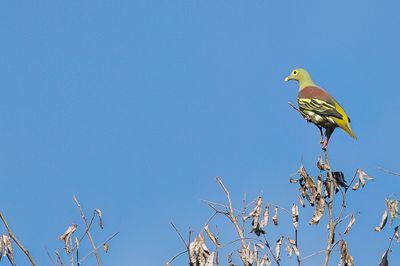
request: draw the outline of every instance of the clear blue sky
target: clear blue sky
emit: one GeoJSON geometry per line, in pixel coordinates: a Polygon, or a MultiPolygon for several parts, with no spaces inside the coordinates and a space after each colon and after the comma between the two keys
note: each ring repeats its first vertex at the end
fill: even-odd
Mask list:
{"type": "MultiPolygon", "coordinates": [[[[292,68],[301,66],[310,70],[315,81],[334,95],[353,119],[352,126],[359,138],[356,142],[339,130],[334,133],[330,146],[333,167],[342,169],[349,180],[357,167],[363,168],[377,179],[364,189],[350,195],[347,211],[362,211],[347,241],[358,265],[376,265],[388,243],[389,230],[380,234],[373,232],[383,211],[385,196],[399,192],[400,179],[382,173],[376,169],[380,165],[399,171],[398,146],[400,48],[398,1],[233,1],[216,0],[52,1],[2,2],[0,6],[0,130],[1,208],[15,232],[41,265],[50,264],[44,249],[62,249],[62,243],[57,238],[69,224],[80,219],[72,200],[74,193],[87,209],[102,208],[107,232],[96,233],[98,242],[116,230],[122,233],[110,244],[110,253],[102,258],[106,265],[160,265],[184,248],[169,224],[173,220],[182,231],[190,227],[199,230],[211,213],[201,199],[223,201],[223,196],[214,179],[217,174],[223,177],[237,204],[241,204],[244,190],[251,199],[262,193],[268,201],[289,207],[297,198],[296,187],[288,184],[288,176],[298,168],[301,158],[311,171],[320,153],[318,130],[301,119],[286,103],[296,99],[297,87],[294,82],[286,84],[282,81],[292,68]]],[[[299,245],[304,256],[325,246],[325,222],[310,229],[307,224],[312,211],[307,208],[300,223],[309,235],[301,235],[299,245]]],[[[400,264],[400,256],[393,252],[391,263],[400,264]]],[[[320,265],[321,257],[315,257],[307,265],[320,265]]],[[[278,229],[271,229],[271,242],[275,239],[278,229]]],[[[17,262],[25,260],[18,255],[17,262]]],[[[182,259],[177,265],[186,265],[182,259]]]]}

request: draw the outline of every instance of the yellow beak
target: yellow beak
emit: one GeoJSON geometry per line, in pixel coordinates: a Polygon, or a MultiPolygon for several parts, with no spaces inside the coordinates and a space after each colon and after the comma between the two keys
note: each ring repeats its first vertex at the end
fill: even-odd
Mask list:
{"type": "Polygon", "coordinates": [[[291,79],[290,76],[288,76],[283,80],[286,82],[290,80],[291,79]]]}

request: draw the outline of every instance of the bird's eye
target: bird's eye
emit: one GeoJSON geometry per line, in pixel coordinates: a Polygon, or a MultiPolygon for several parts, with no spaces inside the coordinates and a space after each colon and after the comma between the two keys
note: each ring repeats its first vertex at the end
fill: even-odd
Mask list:
{"type": "Polygon", "coordinates": [[[294,72],[293,70],[293,75],[297,75],[298,72],[295,70],[294,72]]]}

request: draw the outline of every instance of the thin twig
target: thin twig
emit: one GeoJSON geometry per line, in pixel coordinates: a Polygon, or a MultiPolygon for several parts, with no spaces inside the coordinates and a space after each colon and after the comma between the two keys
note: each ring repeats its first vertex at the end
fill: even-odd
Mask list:
{"type": "Polygon", "coordinates": [[[382,167],[378,167],[378,169],[386,173],[397,176],[400,176],[400,173],[391,171],[386,169],[382,167]]]}
{"type": "MultiPolygon", "coordinates": [[[[110,241],[120,233],[121,232],[116,232],[99,245],[96,248],[96,250],[100,248],[110,241]]],[[[87,254],[80,260],[79,261],[78,263],[80,264],[81,263],[88,257],[93,253],[95,252],[94,249],[87,254]]]]}
{"type": "Polygon", "coordinates": [[[85,230],[84,234],[83,234],[79,240],[79,242],[81,242],[87,234],[90,229],[96,214],[94,213],[96,212],[94,212],[91,218],[91,222],[90,220],[89,224],[85,230]]]}
{"type": "Polygon", "coordinates": [[[325,250],[320,250],[320,251],[313,253],[302,258],[301,261],[304,261],[310,258],[319,254],[324,253],[327,251],[325,250]]]}
{"type": "Polygon", "coordinates": [[[278,207],[276,208],[280,209],[285,212],[289,215],[290,215],[291,218],[292,214],[289,210],[288,210],[278,205],[272,204],[269,205],[273,207],[278,207]]]}
{"type": "Polygon", "coordinates": [[[358,170],[356,170],[354,175],[350,183],[347,187],[346,189],[345,187],[345,193],[344,191],[345,195],[350,187],[351,188],[352,185],[354,181],[357,176],[357,174],[359,170],[359,168],[356,169],[358,170]]]}
{"type": "Polygon", "coordinates": [[[227,214],[234,226],[241,240],[242,248],[244,249],[246,248],[246,244],[244,240],[244,235],[243,231],[240,227],[236,216],[234,214],[234,209],[233,209],[229,191],[227,189],[223,183],[221,178],[218,176],[217,175],[216,179],[221,186],[225,193],[228,201],[229,212],[227,214]]]}
{"type": "Polygon", "coordinates": [[[272,257],[278,266],[280,266],[280,263],[278,259],[273,252],[265,235],[263,235],[265,242],[266,245],[268,249],[271,254],[272,257]]]}
{"type": "Polygon", "coordinates": [[[74,200],[80,212],[82,220],[84,221],[86,230],[87,230],[87,235],[90,241],[93,251],[93,252],[95,255],[97,263],[98,266],[101,266],[101,263],[99,255],[94,241],[90,233],[89,226],[89,225],[82,209],[80,204],[75,196],[74,195],[74,200]]]}
{"type": "Polygon", "coordinates": [[[289,102],[288,103],[291,107],[302,115],[301,111],[296,107],[295,106],[293,103],[289,102]]]}
{"type": "Polygon", "coordinates": [[[186,242],[181,234],[177,228],[174,224],[174,223],[171,222],[171,225],[179,236],[182,241],[184,244],[187,249],[189,246],[186,242]]]}
{"type": "Polygon", "coordinates": [[[183,251],[179,253],[170,259],[167,263],[167,265],[170,265],[175,259],[184,254],[188,252],[188,250],[184,250],[186,251],[183,251]]]}
{"type": "Polygon", "coordinates": [[[46,252],[50,260],[54,266],[56,266],[57,265],[53,259],[46,246],[45,248],[46,252]]]}
{"type": "Polygon", "coordinates": [[[64,266],[64,264],[60,255],[58,251],[55,251],[56,257],[57,255],[58,261],[59,261],[61,266],[64,266]]]}
{"type": "Polygon", "coordinates": [[[0,213],[0,218],[2,221],[7,230],[9,235],[23,252],[24,252],[30,262],[32,266],[36,266],[37,265],[34,260],[30,253],[29,252],[21,243],[16,237],[9,226],[5,218],[2,213],[1,211],[0,213]]]}

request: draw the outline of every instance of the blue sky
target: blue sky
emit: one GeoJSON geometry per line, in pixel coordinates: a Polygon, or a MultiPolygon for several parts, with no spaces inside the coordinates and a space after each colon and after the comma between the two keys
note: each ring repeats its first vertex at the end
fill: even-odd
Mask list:
{"type": "MultiPolygon", "coordinates": [[[[110,245],[110,254],[101,256],[105,265],[160,265],[184,248],[170,225],[171,220],[184,231],[190,227],[199,230],[211,213],[201,199],[224,201],[223,196],[214,179],[216,175],[222,176],[237,204],[241,204],[243,192],[253,199],[262,192],[268,201],[289,207],[297,198],[296,188],[288,183],[288,175],[296,171],[302,159],[311,172],[320,153],[318,129],[304,122],[286,103],[296,99],[297,87],[294,82],[286,84],[282,80],[295,67],[306,67],[311,73],[315,82],[330,91],[352,117],[352,127],[359,139],[355,141],[340,131],[335,132],[330,143],[331,165],[344,172],[348,179],[359,166],[376,178],[361,191],[350,194],[347,211],[362,211],[348,239],[350,251],[359,265],[377,264],[388,242],[389,230],[380,234],[373,232],[384,209],[384,197],[398,193],[400,180],[376,170],[378,166],[399,170],[397,140],[400,92],[397,84],[400,68],[399,1],[239,1],[193,0],[74,1],[49,1],[3,2],[0,6],[0,94],[0,163],[2,186],[1,208],[18,237],[30,250],[40,265],[50,264],[45,249],[62,249],[62,243],[57,238],[69,224],[81,219],[71,199],[75,194],[89,213],[91,208],[102,208],[107,232],[95,232],[98,242],[117,230],[122,232],[110,245]]],[[[307,232],[299,240],[305,255],[321,249],[325,246],[325,223],[311,228],[307,225],[312,210],[306,209],[300,226],[307,232]]],[[[390,263],[400,264],[400,257],[393,252],[390,263]]],[[[315,257],[306,265],[320,265],[321,257],[315,257]]],[[[283,227],[270,235],[272,241],[283,227]]],[[[228,234],[222,242],[230,242],[228,234]]],[[[25,260],[18,255],[17,262],[25,260]]],[[[181,259],[177,265],[186,265],[181,259]]]]}

